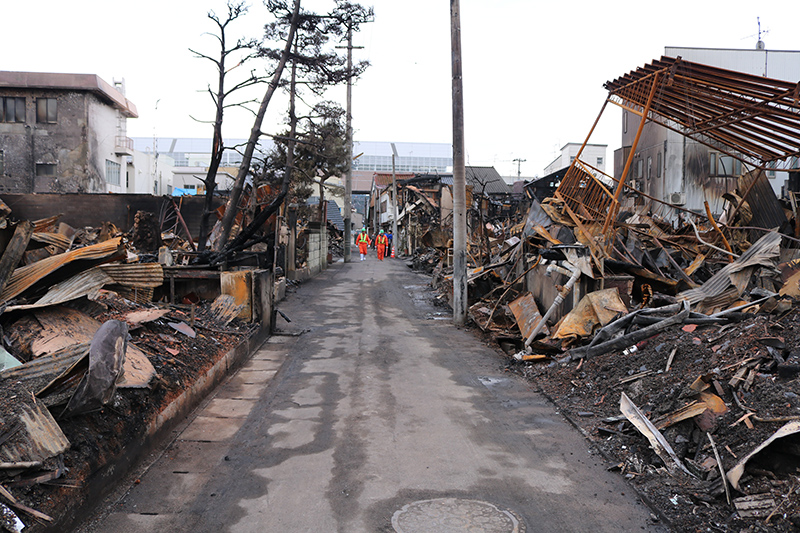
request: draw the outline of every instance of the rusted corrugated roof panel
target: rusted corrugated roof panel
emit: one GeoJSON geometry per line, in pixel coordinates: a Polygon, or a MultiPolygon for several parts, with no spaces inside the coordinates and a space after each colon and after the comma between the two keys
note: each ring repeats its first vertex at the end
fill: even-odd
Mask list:
{"type": "Polygon", "coordinates": [[[9,306],[6,311],[33,309],[64,303],[90,294],[108,284],[114,283],[114,279],[107,274],[99,267],[96,267],[79,274],[65,281],[52,286],[45,295],[33,304],[9,306]]]}
{"type": "Polygon", "coordinates": [[[742,73],[668,57],[662,58],[606,84],[610,99],[639,114],[646,106],[654,84],[656,84],[648,118],[704,144],[718,144],[755,161],[770,162],[800,154],[800,84],[742,73]]]}
{"type": "Polygon", "coordinates": [[[34,232],[52,232],[54,231],[59,220],[62,215],[60,214],[54,216],[34,221],[33,220],[34,228],[34,232]]]}
{"type": "Polygon", "coordinates": [[[8,284],[0,296],[0,301],[7,301],[19,295],[38,281],[65,265],[77,260],[83,260],[102,259],[111,257],[121,252],[121,238],[117,237],[101,243],[70,251],[47,258],[27,266],[16,269],[10,277],[8,284]]]}
{"type": "Polygon", "coordinates": [[[63,250],[68,249],[72,243],[72,238],[66,236],[58,233],[42,232],[34,232],[31,238],[32,240],[43,243],[53,245],[63,250]]]}
{"type": "Polygon", "coordinates": [[[101,269],[113,279],[115,283],[132,287],[141,288],[158,287],[163,284],[164,277],[162,264],[156,263],[134,263],[132,264],[109,264],[100,266],[101,269]]]}

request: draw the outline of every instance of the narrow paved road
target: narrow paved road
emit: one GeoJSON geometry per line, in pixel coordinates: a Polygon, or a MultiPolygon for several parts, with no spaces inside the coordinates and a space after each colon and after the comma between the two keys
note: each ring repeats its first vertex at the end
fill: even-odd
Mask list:
{"type": "Polygon", "coordinates": [[[400,259],[378,262],[373,256],[367,262],[339,263],[301,287],[278,307],[293,320],[279,325],[286,330],[307,330],[300,336],[273,336],[247,366],[222,387],[134,486],[86,530],[113,533],[162,531],[221,532],[448,532],[452,531],[603,532],[662,531],[620,477],[606,471],[603,459],[591,453],[584,439],[520,378],[502,372],[502,358],[470,333],[455,328],[424,294],[428,278],[411,272],[400,259]]]}

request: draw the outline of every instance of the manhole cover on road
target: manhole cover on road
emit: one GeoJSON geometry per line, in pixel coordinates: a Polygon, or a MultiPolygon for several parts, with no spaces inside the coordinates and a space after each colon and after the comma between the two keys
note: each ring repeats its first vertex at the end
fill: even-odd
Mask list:
{"type": "Polygon", "coordinates": [[[510,512],[502,510],[490,503],[482,501],[458,499],[454,498],[445,498],[429,500],[417,501],[405,506],[394,514],[392,518],[392,526],[397,533],[461,533],[465,532],[486,533],[520,533],[520,522],[510,512]]]}

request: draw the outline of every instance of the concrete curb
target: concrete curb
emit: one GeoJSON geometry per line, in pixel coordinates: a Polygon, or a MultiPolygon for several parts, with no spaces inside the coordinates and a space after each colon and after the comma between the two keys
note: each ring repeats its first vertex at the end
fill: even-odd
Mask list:
{"type": "Polygon", "coordinates": [[[263,323],[256,333],[236,346],[221,358],[203,375],[171,402],[148,423],[141,438],[128,443],[116,456],[110,457],[106,463],[90,475],[83,487],[81,501],[66,511],[62,517],[54,524],[49,524],[45,531],[54,532],[69,531],[78,527],[82,521],[94,508],[97,503],[110,494],[119,480],[132,470],[142,458],[160,445],[179,424],[183,422],[221,382],[240,368],[263,344],[270,337],[270,325],[263,323]]]}

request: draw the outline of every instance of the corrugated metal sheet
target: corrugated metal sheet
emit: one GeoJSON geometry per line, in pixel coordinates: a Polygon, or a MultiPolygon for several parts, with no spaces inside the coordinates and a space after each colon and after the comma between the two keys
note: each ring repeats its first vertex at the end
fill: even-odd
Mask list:
{"type": "Polygon", "coordinates": [[[734,262],[727,265],[720,270],[700,287],[684,291],[678,294],[679,299],[688,301],[693,306],[699,303],[713,298],[722,294],[732,285],[732,276],[746,268],[757,266],[774,266],[779,255],[782,235],[777,232],[772,232],[765,235],[751,247],[734,262]]]}
{"type": "Polygon", "coordinates": [[[107,284],[115,282],[111,277],[98,267],[96,267],[79,274],[65,281],[52,286],[49,290],[43,297],[33,304],[9,306],[6,311],[33,309],[59,304],[92,294],[107,284]]]}
{"type": "Polygon", "coordinates": [[[65,265],[76,260],[89,259],[101,259],[113,256],[121,251],[121,238],[117,237],[101,243],[74,250],[47,258],[30,265],[16,269],[11,276],[8,284],[0,296],[0,301],[7,301],[19,295],[38,281],[65,265]]]}
{"type": "Polygon", "coordinates": [[[77,361],[82,357],[88,354],[89,346],[89,342],[73,345],[48,355],[44,355],[22,365],[0,372],[0,379],[4,379],[19,380],[23,381],[32,379],[47,378],[52,379],[68,369],[77,361]]]}
{"type": "MultiPolygon", "coordinates": [[[[746,200],[751,209],[753,218],[749,225],[761,228],[778,228],[779,232],[788,229],[789,223],[784,211],[763,171],[755,171],[746,174],[739,179],[739,190],[744,191],[750,190],[746,200]]],[[[758,238],[759,232],[751,233],[758,238]]]]}
{"type": "Polygon", "coordinates": [[[10,435],[0,447],[0,461],[12,462],[43,461],[66,451],[71,445],[46,407],[21,385],[17,383],[7,383],[3,389],[3,399],[4,427],[9,428],[10,435]]]}
{"type": "Polygon", "coordinates": [[[52,245],[60,249],[65,250],[71,246],[72,242],[72,238],[66,236],[58,233],[40,232],[34,232],[30,238],[34,241],[52,245]]]}
{"type": "Polygon", "coordinates": [[[52,232],[56,227],[60,218],[63,215],[59,214],[54,216],[34,221],[33,220],[34,228],[34,232],[52,232]]]}
{"type": "Polygon", "coordinates": [[[162,264],[156,263],[144,263],[122,264],[115,263],[100,266],[101,269],[113,279],[115,283],[137,288],[153,288],[161,286],[163,283],[164,277],[162,264]]]}

